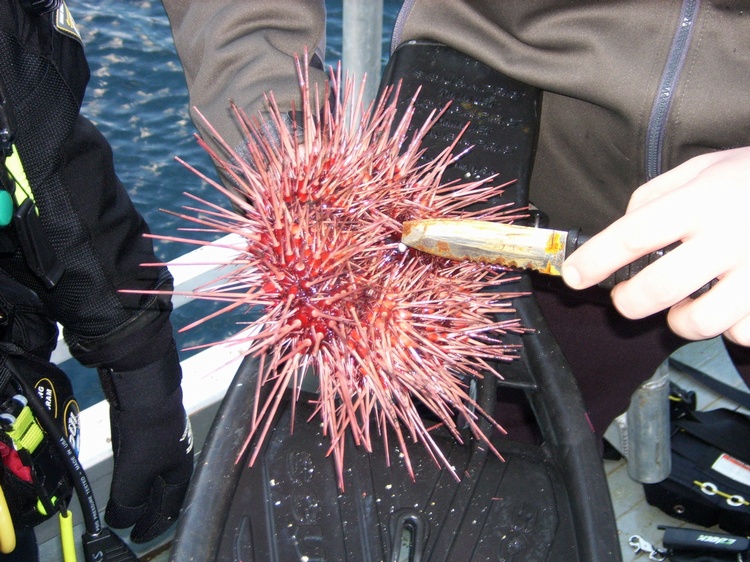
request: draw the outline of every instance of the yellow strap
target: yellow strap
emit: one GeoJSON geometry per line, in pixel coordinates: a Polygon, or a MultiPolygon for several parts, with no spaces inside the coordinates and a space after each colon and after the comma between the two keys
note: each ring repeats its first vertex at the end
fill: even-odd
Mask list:
{"type": "Polygon", "coordinates": [[[61,511],[59,515],[60,535],[64,562],[76,562],[77,558],[75,546],[75,541],[73,527],[73,520],[72,513],[69,509],[64,515],[61,511]]]}
{"type": "Polygon", "coordinates": [[[11,430],[6,433],[13,439],[17,449],[24,449],[33,453],[44,438],[44,434],[32,412],[30,406],[25,406],[19,414],[14,422],[11,430]]]}
{"type": "Polygon", "coordinates": [[[16,544],[16,536],[13,523],[4,494],[0,486],[0,552],[4,554],[9,554],[15,550],[16,544]]]}
{"type": "Polygon", "coordinates": [[[5,165],[12,178],[14,179],[17,185],[14,196],[16,201],[16,205],[20,206],[28,197],[35,203],[33,192],[29,183],[22,163],[15,145],[13,145],[12,153],[6,157],[5,165]]]}

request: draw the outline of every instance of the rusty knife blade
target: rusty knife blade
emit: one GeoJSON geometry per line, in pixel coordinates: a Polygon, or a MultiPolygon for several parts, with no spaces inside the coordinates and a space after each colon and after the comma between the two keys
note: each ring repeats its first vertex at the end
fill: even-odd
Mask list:
{"type": "Polygon", "coordinates": [[[567,254],[569,232],[549,229],[511,225],[472,219],[426,219],[404,222],[402,232],[402,244],[433,255],[455,260],[465,260],[502,265],[510,268],[531,269],[549,275],[560,275],[563,262],[567,254]]]}

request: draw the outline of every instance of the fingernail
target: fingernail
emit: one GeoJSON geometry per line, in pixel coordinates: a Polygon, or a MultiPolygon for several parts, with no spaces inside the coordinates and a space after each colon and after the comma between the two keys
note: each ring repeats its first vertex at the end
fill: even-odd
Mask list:
{"type": "Polygon", "coordinates": [[[581,276],[579,272],[574,266],[564,265],[562,271],[562,276],[565,283],[569,286],[574,289],[579,287],[581,283],[581,276]]]}

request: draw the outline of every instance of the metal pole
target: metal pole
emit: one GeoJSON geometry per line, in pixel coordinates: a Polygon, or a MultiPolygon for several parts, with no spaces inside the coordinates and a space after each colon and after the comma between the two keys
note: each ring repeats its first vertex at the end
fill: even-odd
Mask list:
{"type": "Polygon", "coordinates": [[[627,423],[627,467],[629,476],[635,481],[643,483],[657,483],[668,477],[671,471],[671,433],[669,403],[670,383],[668,366],[665,361],[657,370],[653,377],[644,383],[634,392],[626,415],[627,423]]]}
{"type": "Polygon", "coordinates": [[[366,74],[366,81],[364,100],[366,104],[375,99],[381,75],[383,11],[383,0],[343,0],[343,69],[359,83],[366,74]]]}

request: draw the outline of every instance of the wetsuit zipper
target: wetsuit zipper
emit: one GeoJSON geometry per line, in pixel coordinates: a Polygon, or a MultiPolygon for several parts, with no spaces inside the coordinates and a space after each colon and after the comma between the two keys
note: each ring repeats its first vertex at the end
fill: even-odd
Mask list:
{"type": "Polygon", "coordinates": [[[648,179],[652,179],[662,173],[662,161],[666,127],[675,87],[679,80],[689,46],[693,28],[700,4],[700,0],[683,0],[678,27],[675,33],[650,116],[646,134],[646,151],[645,170],[648,179]]]}
{"type": "MultiPolygon", "coordinates": [[[[683,0],[678,27],[674,35],[672,43],[652,108],[647,127],[645,143],[645,170],[647,178],[651,179],[662,173],[662,158],[667,122],[675,87],[679,80],[689,46],[693,28],[700,6],[700,0],[683,0]]],[[[416,0],[404,0],[394,25],[391,44],[391,53],[400,45],[405,21],[408,17],[416,0]]]]}

